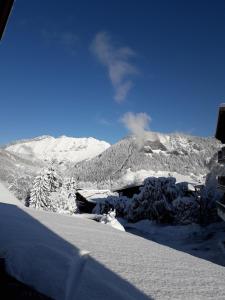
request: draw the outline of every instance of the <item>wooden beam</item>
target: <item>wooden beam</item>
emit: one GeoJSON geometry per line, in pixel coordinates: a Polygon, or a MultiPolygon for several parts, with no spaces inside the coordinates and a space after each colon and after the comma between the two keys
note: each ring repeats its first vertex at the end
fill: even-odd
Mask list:
{"type": "Polygon", "coordinates": [[[1,41],[7,22],[8,18],[12,8],[14,0],[0,0],[0,39],[1,41]]]}
{"type": "Polygon", "coordinates": [[[224,144],[225,142],[225,104],[222,104],[219,109],[217,125],[215,137],[219,140],[224,144]]]}

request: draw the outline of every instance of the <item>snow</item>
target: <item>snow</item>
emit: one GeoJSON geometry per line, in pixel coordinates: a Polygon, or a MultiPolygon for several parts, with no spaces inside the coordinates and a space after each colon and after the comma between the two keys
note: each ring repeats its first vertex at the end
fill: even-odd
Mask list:
{"type": "Polygon", "coordinates": [[[20,142],[11,145],[5,148],[7,151],[18,154],[22,155],[28,158],[37,158],[37,159],[50,161],[54,159],[61,161],[68,160],[72,162],[78,162],[83,160],[90,159],[98,155],[111,146],[109,143],[92,138],[76,138],[63,136],[56,138],[49,136],[46,136],[38,138],[20,142]]]}
{"type": "Polygon", "coordinates": [[[80,194],[86,199],[90,202],[100,202],[102,200],[106,200],[104,199],[110,196],[116,196],[117,194],[118,193],[114,193],[109,190],[103,190],[85,189],[81,189],[83,190],[78,190],[79,195],[80,194]]]}
{"type": "Polygon", "coordinates": [[[10,204],[14,204],[20,206],[22,205],[20,201],[10,192],[9,191],[0,181],[0,202],[3,203],[10,204]]]}
{"type": "Polygon", "coordinates": [[[82,218],[35,210],[1,202],[7,196],[1,184],[0,189],[0,230],[0,256],[6,258],[6,265],[9,273],[25,283],[30,284],[36,289],[55,299],[62,299],[96,300],[103,299],[111,300],[120,299],[139,300],[154,299],[221,299],[225,299],[225,287],[224,283],[225,273],[224,267],[193,255],[189,255],[183,251],[177,251],[171,246],[166,246],[148,239],[114,229],[108,226],[82,218]]]}
{"type": "Polygon", "coordinates": [[[145,170],[133,171],[129,168],[130,169],[127,169],[125,174],[121,179],[121,183],[125,186],[131,185],[135,183],[136,184],[142,184],[146,178],[151,177],[157,177],[155,178],[162,177],[172,177],[176,178],[177,183],[181,182],[185,182],[192,183],[193,185],[201,183],[203,183],[203,175],[199,175],[198,177],[193,174],[194,175],[183,175],[176,172],[161,171],[157,171],[149,170],[150,171],[145,170]]]}
{"type": "Polygon", "coordinates": [[[203,227],[197,224],[191,224],[183,226],[160,225],[148,220],[143,220],[136,223],[129,223],[127,222],[123,224],[127,231],[134,233],[151,240],[168,246],[178,250],[186,252],[192,255],[194,255],[225,267],[224,239],[225,241],[224,234],[225,229],[224,222],[213,223],[207,226],[203,227]]]}
{"type": "Polygon", "coordinates": [[[124,227],[123,226],[116,218],[116,212],[115,210],[113,211],[109,211],[109,213],[108,214],[104,214],[101,219],[100,222],[104,224],[108,225],[116,229],[123,231],[125,231],[124,227]]]}

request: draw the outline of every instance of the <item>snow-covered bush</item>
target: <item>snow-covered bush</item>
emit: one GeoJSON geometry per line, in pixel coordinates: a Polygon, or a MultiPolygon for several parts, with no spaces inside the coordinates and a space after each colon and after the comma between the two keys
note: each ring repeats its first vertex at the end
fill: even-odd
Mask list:
{"type": "Polygon", "coordinates": [[[77,210],[75,199],[75,193],[68,193],[68,191],[63,187],[61,187],[58,191],[50,193],[49,197],[51,205],[50,204],[49,210],[50,210],[54,212],[68,214],[73,214],[78,211],[77,210]]]}
{"type": "Polygon", "coordinates": [[[142,188],[140,194],[134,196],[134,197],[129,208],[127,216],[128,220],[137,221],[143,219],[148,219],[155,220],[161,222],[171,222],[173,218],[174,212],[172,202],[179,194],[179,187],[176,186],[176,179],[172,177],[164,178],[166,177],[156,178],[152,177],[146,179],[142,188]]]}
{"type": "Polygon", "coordinates": [[[116,229],[123,231],[125,231],[124,227],[122,226],[116,218],[116,211],[114,210],[110,210],[107,214],[103,214],[102,218],[100,219],[100,223],[102,223],[110,226],[116,229]]]}
{"type": "Polygon", "coordinates": [[[216,205],[216,201],[220,201],[222,196],[218,191],[213,188],[206,185],[202,189],[200,193],[196,195],[196,201],[198,204],[198,218],[196,223],[204,224],[208,224],[212,222],[218,221],[218,218],[216,205]]]}
{"type": "Polygon", "coordinates": [[[130,205],[131,201],[132,200],[124,196],[119,197],[113,196],[108,196],[108,197],[101,201],[97,202],[97,203],[92,212],[92,213],[97,214],[107,214],[109,211],[114,210],[116,211],[116,216],[119,217],[125,217],[130,205]]]}
{"type": "Polygon", "coordinates": [[[179,197],[173,201],[174,215],[174,223],[179,224],[184,224],[182,225],[193,223],[197,223],[199,212],[199,207],[195,197],[179,197]]]}
{"type": "Polygon", "coordinates": [[[176,179],[172,177],[163,177],[159,178],[151,177],[145,180],[144,185],[138,195],[134,195],[132,199],[125,197],[109,197],[97,204],[93,211],[95,214],[106,214],[111,210],[116,210],[116,216],[124,218],[131,222],[136,222],[140,220],[147,219],[154,220],[159,223],[182,224],[188,224],[193,223],[206,224],[217,220],[216,207],[215,203],[218,198],[214,191],[206,187],[202,188],[201,191],[194,190],[190,190],[187,183],[176,183],[176,179]]]}

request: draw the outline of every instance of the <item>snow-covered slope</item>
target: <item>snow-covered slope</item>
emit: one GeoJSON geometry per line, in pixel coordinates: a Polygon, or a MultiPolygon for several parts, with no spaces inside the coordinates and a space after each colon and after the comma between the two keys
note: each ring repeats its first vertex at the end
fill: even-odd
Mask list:
{"type": "Polygon", "coordinates": [[[78,177],[80,181],[93,182],[97,182],[99,187],[107,189],[109,185],[113,185],[121,183],[122,185],[128,183],[130,184],[149,176],[175,176],[179,181],[186,180],[193,182],[202,181],[203,177],[209,172],[211,160],[220,147],[220,143],[215,138],[204,138],[181,134],[158,134],[154,134],[157,138],[153,140],[146,138],[140,145],[140,140],[133,136],[125,138],[118,142],[96,157],[88,161],[79,163],[72,167],[69,171],[75,178],[78,177]]]}
{"type": "Polygon", "coordinates": [[[22,205],[20,201],[6,188],[2,182],[0,182],[0,203],[12,204],[20,206],[22,205]]]}
{"type": "Polygon", "coordinates": [[[22,157],[16,153],[10,152],[4,149],[0,149],[0,180],[4,182],[8,182],[10,185],[15,178],[19,178],[32,177],[39,172],[41,168],[42,168],[46,165],[43,161],[33,158],[33,159],[22,157]]]}
{"type": "MultiPolygon", "coordinates": [[[[210,262],[152,241],[124,232],[116,230],[103,224],[80,218],[39,211],[8,204],[0,203],[0,228],[5,229],[0,231],[0,251],[1,257],[6,258],[7,271],[13,276],[54,299],[61,299],[97,300],[102,299],[115,300],[141,300],[154,299],[158,300],[175,299],[225,299],[224,279],[225,275],[225,268],[210,262]]],[[[0,202],[2,193],[0,187],[0,202]]]]}
{"type": "Polygon", "coordinates": [[[22,155],[27,158],[34,158],[42,160],[50,161],[54,159],[60,162],[65,160],[74,162],[78,162],[84,160],[92,158],[101,153],[109,147],[111,147],[109,143],[95,139],[91,137],[87,138],[75,138],[71,137],[63,136],[56,138],[49,136],[44,136],[38,138],[17,142],[6,147],[5,150],[17,154],[22,155]]]}
{"type": "Polygon", "coordinates": [[[59,138],[47,136],[40,137],[29,140],[19,141],[0,149],[0,180],[6,182],[10,185],[15,181],[19,188],[13,189],[20,192],[21,181],[32,183],[35,176],[40,172],[41,168],[48,166],[52,159],[56,159],[56,163],[54,167],[58,169],[62,177],[73,177],[78,187],[82,188],[97,189],[113,189],[130,184],[142,182],[147,177],[174,176],[178,181],[199,182],[203,182],[206,175],[211,169],[215,163],[216,154],[221,145],[215,138],[204,138],[181,134],[164,134],[154,133],[154,139],[146,138],[141,140],[133,136],[128,137],[111,146],[108,143],[91,138],[71,138],[63,136],[59,138]]]}

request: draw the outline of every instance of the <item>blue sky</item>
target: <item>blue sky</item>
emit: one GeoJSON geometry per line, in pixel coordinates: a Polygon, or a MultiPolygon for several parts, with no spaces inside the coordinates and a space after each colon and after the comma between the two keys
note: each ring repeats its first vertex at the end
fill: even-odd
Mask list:
{"type": "Polygon", "coordinates": [[[64,1],[47,0],[31,1],[20,0],[16,2],[3,39],[0,44],[0,143],[47,134],[55,136],[65,135],[78,137],[91,136],[114,143],[128,133],[121,119],[127,112],[144,113],[147,119],[151,118],[150,127],[153,131],[166,132],[182,132],[204,136],[212,136],[215,130],[218,105],[225,100],[225,1],[189,0],[140,0],[115,0],[104,1],[100,0],[64,1]]]}

